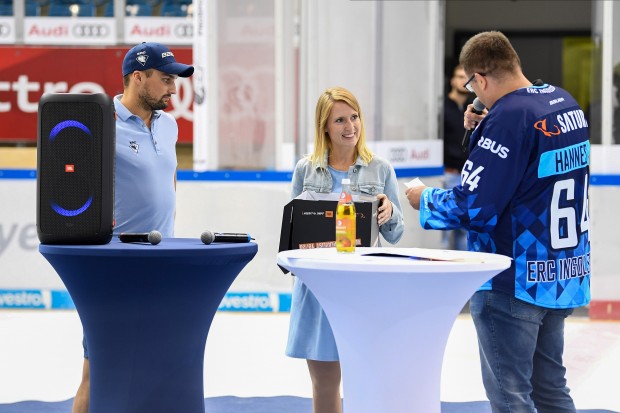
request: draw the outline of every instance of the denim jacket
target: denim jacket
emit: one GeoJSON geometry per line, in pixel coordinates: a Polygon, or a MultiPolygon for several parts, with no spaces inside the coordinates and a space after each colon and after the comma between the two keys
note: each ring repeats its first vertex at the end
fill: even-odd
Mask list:
{"type": "MultiPolygon", "coordinates": [[[[367,163],[358,157],[354,165],[349,167],[348,175],[351,181],[351,190],[353,194],[374,196],[384,193],[392,203],[393,210],[391,219],[379,228],[380,232],[385,240],[393,244],[399,241],[404,231],[404,222],[398,194],[398,184],[393,167],[385,160],[373,154],[371,162],[367,163]]],[[[292,199],[308,190],[321,193],[331,193],[333,186],[331,175],[327,169],[319,167],[314,168],[308,158],[304,158],[298,161],[293,174],[292,183],[292,199]]]]}

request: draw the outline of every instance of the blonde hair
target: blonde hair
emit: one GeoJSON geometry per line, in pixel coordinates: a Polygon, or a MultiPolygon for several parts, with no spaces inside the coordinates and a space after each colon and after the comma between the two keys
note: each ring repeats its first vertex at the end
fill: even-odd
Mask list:
{"type": "Polygon", "coordinates": [[[344,102],[352,108],[358,113],[361,126],[360,128],[358,141],[356,145],[356,159],[359,155],[363,160],[368,163],[372,160],[373,154],[366,144],[364,121],[361,109],[357,100],[353,94],[347,90],[341,87],[333,87],[327,89],[322,93],[317,102],[315,117],[315,127],[314,150],[308,157],[314,166],[327,167],[325,159],[325,155],[331,148],[331,143],[326,130],[326,126],[334,104],[335,102],[340,101],[344,102]]]}

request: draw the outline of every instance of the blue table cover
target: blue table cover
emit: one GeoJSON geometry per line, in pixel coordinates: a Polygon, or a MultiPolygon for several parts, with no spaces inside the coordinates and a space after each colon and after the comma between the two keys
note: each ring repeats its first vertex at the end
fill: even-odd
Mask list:
{"type": "Polygon", "coordinates": [[[83,325],[89,351],[91,391],[89,413],[150,413],[167,412],[204,413],[203,366],[205,344],[212,320],[222,299],[235,278],[258,251],[256,243],[214,243],[206,246],[198,239],[166,238],[159,244],[121,243],[116,236],[108,245],[40,245],[39,250],[59,274],[74,302],[83,325]]]}

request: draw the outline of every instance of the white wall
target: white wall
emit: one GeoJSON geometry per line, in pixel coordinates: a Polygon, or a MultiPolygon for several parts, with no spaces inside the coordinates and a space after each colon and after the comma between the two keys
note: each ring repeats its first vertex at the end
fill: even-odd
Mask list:
{"type": "Polygon", "coordinates": [[[620,225],[618,225],[618,205],[620,205],[620,186],[599,187],[591,187],[590,191],[591,239],[591,261],[592,271],[591,286],[593,299],[616,301],[620,300],[620,272],[616,258],[620,251],[620,225]]]}
{"type": "Polygon", "coordinates": [[[301,18],[300,133],[302,148],[306,147],[306,138],[312,143],[316,102],[320,94],[328,87],[339,86],[347,88],[358,98],[365,117],[368,140],[406,140],[433,139],[438,138],[438,110],[442,92],[443,66],[443,25],[442,2],[437,2],[318,0],[302,0],[301,18]]]}
{"type": "MultiPolygon", "coordinates": [[[[620,203],[620,186],[590,186],[590,206],[591,228],[590,232],[592,277],[591,281],[592,295],[595,299],[605,301],[620,301],[620,272],[616,258],[620,250],[620,226],[618,222],[618,207],[620,203]]],[[[620,145],[605,146],[599,145],[593,145],[591,155],[591,175],[599,174],[620,175],[620,145]]]]}
{"type": "MultiPolygon", "coordinates": [[[[290,183],[275,183],[192,181],[178,181],[177,213],[175,231],[176,237],[199,238],[204,229],[216,232],[249,232],[260,246],[258,254],[243,271],[233,285],[232,291],[251,291],[285,292],[290,290],[290,276],[283,274],[276,265],[283,206],[290,201],[290,183]]],[[[0,179],[0,280],[0,289],[64,289],[62,282],[51,267],[38,251],[39,242],[36,231],[36,181],[32,179],[0,179]]],[[[403,203],[407,228],[406,234],[397,246],[439,247],[439,234],[421,230],[417,221],[418,213],[403,203]]],[[[439,180],[430,178],[424,181],[438,184],[439,180]]],[[[408,202],[402,193],[401,203],[408,202]]]]}
{"type": "MultiPolygon", "coordinates": [[[[232,286],[231,291],[265,292],[289,292],[292,279],[279,270],[275,262],[278,246],[283,206],[290,200],[290,184],[279,182],[273,183],[193,181],[179,181],[178,188],[176,237],[198,238],[204,230],[227,232],[249,232],[260,246],[258,254],[243,271],[232,286]]],[[[31,179],[21,180],[0,179],[0,285],[0,289],[64,289],[62,282],[51,267],[39,253],[35,222],[36,210],[36,181],[31,179]]],[[[590,190],[590,204],[592,244],[592,284],[593,298],[599,300],[620,300],[620,275],[615,258],[619,250],[617,215],[617,207],[620,203],[620,186],[593,186],[590,190]]],[[[402,183],[411,178],[399,179],[402,190],[400,202],[403,208],[406,228],[405,234],[397,246],[406,247],[440,248],[440,231],[425,231],[420,228],[417,211],[408,206],[402,183]]],[[[440,185],[440,178],[422,178],[429,185],[440,185]]],[[[595,162],[602,156],[595,150],[592,155],[595,162]]],[[[615,150],[620,157],[620,146],[615,150]]],[[[382,240],[384,246],[390,246],[382,240]]]]}

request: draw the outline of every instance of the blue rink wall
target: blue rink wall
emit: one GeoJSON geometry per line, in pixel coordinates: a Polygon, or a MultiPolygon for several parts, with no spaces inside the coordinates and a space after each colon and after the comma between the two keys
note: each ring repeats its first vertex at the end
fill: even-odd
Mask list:
{"type": "MultiPolygon", "coordinates": [[[[276,264],[283,207],[290,199],[291,171],[212,171],[206,172],[178,171],[176,237],[198,238],[204,229],[219,232],[249,232],[259,245],[259,252],[236,279],[220,305],[219,311],[286,312],[290,310],[292,278],[289,274],[283,274],[276,264]]],[[[59,277],[38,251],[38,239],[36,233],[36,170],[6,170],[0,172],[0,309],[74,309],[74,304],[59,277]]],[[[592,256],[593,278],[592,285],[593,301],[620,303],[620,279],[613,256],[619,245],[616,227],[607,223],[617,222],[615,209],[620,201],[620,174],[596,174],[591,175],[590,204],[592,223],[592,256]]],[[[396,247],[440,248],[441,234],[437,231],[424,231],[419,227],[417,211],[410,208],[404,195],[404,183],[419,175],[427,185],[440,186],[442,167],[404,168],[396,170],[401,188],[400,199],[407,231],[396,247]]]]}
{"type": "MultiPolygon", "coordinates": [[[[69,293],[65,290],[0,290],[0,309],[36,309],[57,310],[76,309],[69,293]]],[[[291,293],[252,292],[228,292],[220,304],[218,311],[261,312],[289,312],[291,305],[291,293]]]]}

